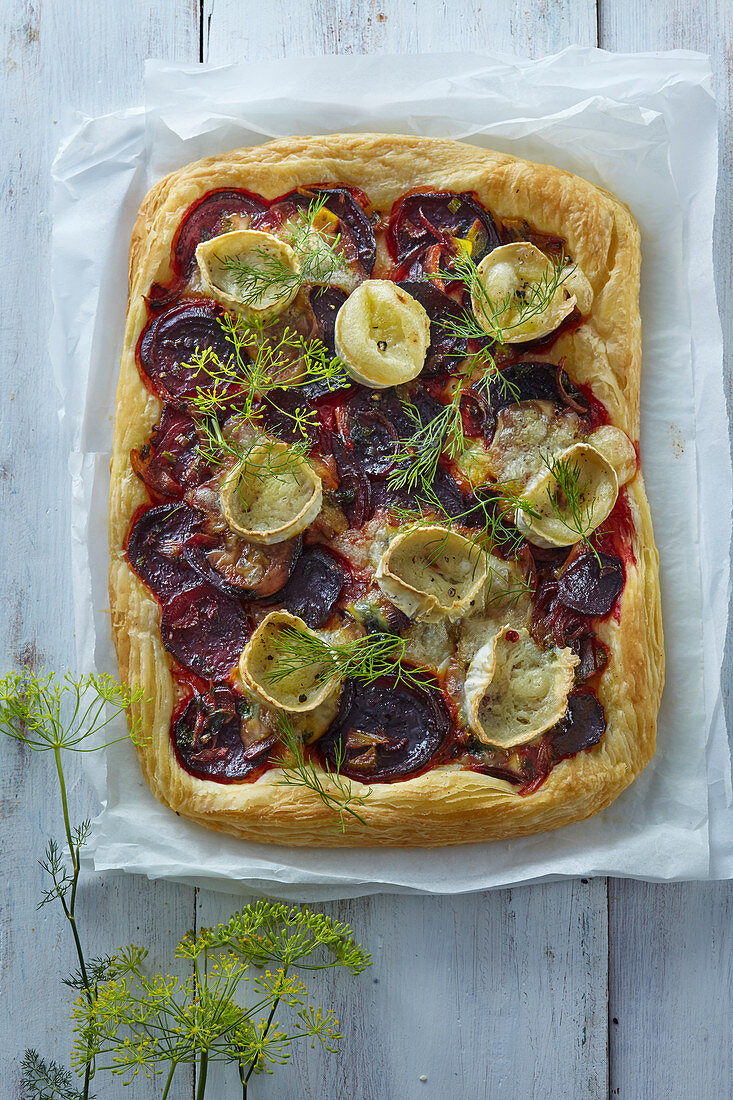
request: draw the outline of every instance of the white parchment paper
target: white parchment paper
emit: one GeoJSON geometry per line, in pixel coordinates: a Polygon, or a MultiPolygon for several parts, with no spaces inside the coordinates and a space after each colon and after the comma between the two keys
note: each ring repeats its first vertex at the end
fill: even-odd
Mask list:
{"type": "Polygon", "coordinates": [[[640,778],[604,813],[558,832],[512,841],[435,850],[301,850],[240,841],[209,832],[161,808],[144,784],[131,746],[122,744],[87,762],[104,810],[95,823],[91,847],[95,868],[134,871],[242,893],[263,892],[289,899],[322,899],[388,891],[455,893],[562,876],[608,874],[660,880],[733,876],[733,827],[729,754],[719,681],[728,609],[731,473],[721,365],[722,347],[712,274],[711,244],[717,159],[716,114],[707,59],[692,53],[619,55],[574,47],[538,62],[482,54],[316,58],[222,67],[147,65],[145,108],[84,121],[59,152],[55,165],[54,319],[50,346],[70,442],[73,485],[73,557],[79,666],[115,672],[108,622],[106,514],[113,406],[126,296],[126,250],[137,206],[151,182],[198,157],[288,134],[365,130],[447,136],[567,168],[613,191],[629,205],[643,232],[642,307],[643,326],[642,457],[660,555],[668,671],[655,759],[640,778]]]}

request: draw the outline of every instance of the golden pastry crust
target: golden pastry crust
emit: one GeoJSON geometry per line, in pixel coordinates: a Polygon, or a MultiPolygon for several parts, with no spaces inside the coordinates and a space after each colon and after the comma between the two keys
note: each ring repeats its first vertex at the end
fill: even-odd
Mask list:
{"type": "Polygon", "coordinates": [[[536,792],[521,796],[509,782],[449,766],[436,767],[412,779],[376,784],[359,813],[365,823],[347,817],[345,832],[334,826],[334,816],[309,789],[281,785],[275,768],[254,782],[228,785],[193,777],[177,763],[168,731],[178,697],[169,656],[161,644],[159,603],[128,566],[123,547],[132,516],[150,498],[130,464],[130,451],[146,442],[163,406],[142,384],[136,363],[136,345],[148,318],[144,296],[152,283],[169,280],[172,240],[183,215],[192,202],[213,188],[242,187],[272,199],[302,184],[338,183],[362,188],[377,209],[389,210],[394,200],[414,187],[473,192],[500,218],[525,218],[540,232],[564,237],[571,255],[589,279],[594,291],[593,309],[578,330],[561,335],[552,348],[552,361],[566,354],[573,379],[590,386],[609,413],[610,421],[638,440],[640,370],[639,231],[627,208],[610,194],[569,173],[452,141],[372,134],[289,138],[199,161],[163,179],[150,191],[139,212],[130,247],[129,299],[116,409],[109,520],[112,626],[122,680],[145,687],[146,698],[136,711],[151,739],[138,753],[146,780],[161,803],[207,827],[262,842],[310,846],[379,846],[426,847],[513,837],[559,828],[603,810],[637,776],[654,754],[656,722],[664,675],[657,555],[641,473],[626,488],[634,526],[632,545],[635,563],[629,563],[618,616],[599,623],[597,633],[610,650],[611,664],[600,680],[598,696],[605,710],[607,729],[599,745],[559,762],[536,792]]]}

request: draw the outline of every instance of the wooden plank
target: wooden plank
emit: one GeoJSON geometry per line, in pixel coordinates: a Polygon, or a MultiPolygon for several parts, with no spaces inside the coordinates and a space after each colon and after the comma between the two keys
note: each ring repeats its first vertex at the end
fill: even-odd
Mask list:
{"type": "Polygon", "coordinates": [[[597,45],[596,8],[594,0],[539,0],[535,4],[522,0],[486,0],[482,3],[458,0],[447,5],[439,0],[332,0],[327,5],[318,0],[300,0],[296,16],[291,0],[273,0],[265,5],[249,0],[243,14],[241,0],[203,0],[203,60],[219,63],[247,58],[264,59],[325,53],[390,53],[488,49],[540,56],[572,44],[597,45]]]}
{"type": "MultiPolygon", "coordinates": [[[[650,1100],[733,1095],[733,1065],[728,1034],[733,1007],[731,973],[733,889],[729,883],[660,885],[614,880],[609,887],[610,985],[610,1068],[611,1096],[645,1096],[650,1100]]],[[[733,7],[724,0],[650,0],[642,5],[616,0],[601,0],[599,22],[602,47],[622,52],[679,48],[701,50],[711,55],[720,110],[721,153],[715,236],[716,278],[728,364],[733,346],[733,277],[729,260],[733,243],[733,83],[729,61],[733,50],[733,7]]],[[[730,646],[724,668],[724,693],[729,726],[733,715],[730,646]]],[[[729,406],[733,392],[730,369],[725,381],[729,406]]]]}
{"type": "Polygon", "coordinates": [[[733,890],[730,883],[698,883],[665,885],[617,880],[609,883],[610,971],[609,1013],[610,1022],[610,1095],[631,1098],[642,1096],[650,1100],[676,1100],[733,1096],[733,1060],[730,1041],[730,1025],[733,1014],[733,890]]]}
{"type": "MultiPolygon", "coordinates": [[[[175,5],[133,0],[123,5],[86,2],[7,0],[0,13],[3,64],[0,69],[4,124],[0,133],[4,291],[0,303],[5,401],[0,403],[0,512],[5,522],[0,562],[6,596],[5,613],[0,619],[0,647],[3,669],[26,664],[62,670],[74,664],[69,548],[69,484],[46,348],[49,321],[50,163],[56,140],[54,118],[63,103],[88,112],[101,112],[140,101],[143,58],[151,54],[194,61],[198,56],[197,0],[175,5]]],[[[32,756],[8,742],[3,747],[1,802],[4,820],[0,843],[4,888],[0,935],[3,1060],[0,1066],[0,1095],[17,1097],[19,1059],[27,1045],[36,1045],[42,1054],[67,1063],[70,1040],[68,992],[59,980],[74,967],[69,935],[59,914],[50,907],[35,913],[43,879],[36,864],[48,834],[60,831],[50,759],[32,756]]],[[[82,885],[79,901],[80,924],[91,954],[108,951],[134,939],[151,945],[154,966],[192,921],[193,895],[189,889],[130,878],[100,880],[96,875],[82,885]]],[[[74,815],[81,817],[98,810],[72,763],[70,793],[74,815]]],[[[134,1088],[136,1098],[159,1096],[159,1087],[143,1081],[134,1088]]],[[[107,1080],[96,1091],[107,1098],[125,1094],[107,1080]]],[[[190,1086],[183,1080],[174,1100],[190,1095],[190,1086]]]]}
{"type": "MultiPolygon", "coordinates": [[[[315,1001],[335,1010],[345,1033],[339,1057],[302,1047],[291,1063],[257,1082],[257,1096],[265,1100],[443,1100],[447,1097],[563,1100],[572,1095],[591,1100],[607,1097],[606,1024],[606,893],[603,879],[589,882],[559,883],[452,898],[381,896],[318,905],[328,914],[351,925],[358,940],[373,954],[373,967],[356,979],[339,970],[306,976],[315,1001]]],[[[197,927],[223,922],[242,903],[237,897],[199,892],[197,927]]],[[[213,1075],[214,1095],[223,1095],[228,1077],[221,1073],[213,1075]]]]}
{"type": "MultiPolygon", "coordinates": [[[[585,1100],[607,1096],[607,911],[605,882],[565,883],[458,898],[374,897],[324,906],[336,919],[348,921],[376,959],[373,968],[357,980],[336,972],[313,980],[311,987],[343,1020],[345,1038],[340,1058],[305,1049],[271,1078],[258,1080],[258,1095],[280,1100],[379,1100],[458,1097],[535,1097],[550,1100],[582,1095],[585,1100]]],[[[444,51],[487,48],[539,55],[574,42],[596,45],[596,10],[589,1],[529,4],[501,0],[477,6],[466,0],[446,5],[433,0],[352,3],[340,0],[325,7],[316,0],[301,0],[296,20],[287,0],[275,0],[264,9],[251,3],[245,19],[236,0],[204,0],[204,58],[214,63],[321,53],[444,51]]],[[[198,926],[221,921],[238,905],[238,899],[203,893],[199,897],[198,926]]],[[[225,1077],[214,1074],[215,1093],[224,1095],[225,1077]]]]}

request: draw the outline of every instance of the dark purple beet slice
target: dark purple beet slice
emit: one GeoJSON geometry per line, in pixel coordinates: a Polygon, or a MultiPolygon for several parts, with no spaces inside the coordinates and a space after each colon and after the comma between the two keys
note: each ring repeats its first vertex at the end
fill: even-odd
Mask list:
{"type": "Polygon", "coordinates": [[[186,550],[200,528],[203,516],[184,504],[164,504],[147,510],[139,515],[129,535],[126,550],[128,561],[133,570],[160,601],[164,602],[185,586],[198,582],[198,576],[185,559],[186,550]]]}
{"type": "Polygon", "coordinates": [[[342,775],[369,783],[390,781],[405,778],[424,768],[440,749],[451,727],[451,717],[440,692],[434,688],[418,689],[395,683],[393,678],[382,678],[370,685],[346,682],[343,688],[338,716],[318,743],[318,749],[333,768],[336,762],[335,747],[340,743],[343,752],[342,775]]]}
{"type": "Polygon", "coordinates": [[[317,629],[326,623],[341,592],[344,582],[344,573],[340,564],[329,554],[320,547],[316,546],[303,551],[282,593],[282,597],[285,607],[292,613],[301,617],[306,624],[313,629],[317,629]]]}
{"type": "Polygon", "coordinates": [[[347,296],[345,292],[336,287],[313,287],[309,293],[309,303],[315,318],[319,337],[332,357],[336,355],[334,334],[336,317],[347,296]]]}
{"type": "Polygon", "coordinates": [[[354,460],[353,452],[338,438],[334,437],[332,441],[332,452],[336,463],[339,479],[339,485],[334,497],[348,518],[351,527],[358,528],[368,521],[373,514],[372,494],[370,481],[354,460]]]}
{"type": "Polygon", "coordinates": [[[575,669],[575,684],[581,684],[590,679],[605,668],[608,662],[608,652],[603,644],[592,634],[585,634],[575,640],[571,647],[581,660],[575,669]]]}
{"type": "Polygon", "coordinates": [[[240,735],[241,722],[239,712],[242,704],[248,706],[241,696],[236,695],[227,684],[217,684],[204,695],[194,695],[173,725],[172,734],[175,748],[183,766],[195,777],[224,783],[242,781],[266,761],[276,739],[272,737],[245,748],[240,735]]]}
{"type": "Polygon", "coordinates": [[[173,246],[175,267],[177,274],[188,277],[195,266],[195,250],[199,243],[228,231],[226,219],[232,215],[246,214],[252,216],[262,213],[267,207],[265,201],[259,196],[241,189],[222,189],[209,192],[191,206],[186,213],[175,237],[173,246]]]}
{"type": "Polygon", "coordinates": [[[606,729],[606,723],[603,708],[595,696],[589,693],[579,693],[569,695],[566,715],[548,735],[552,744],[555,759],[565,758],[599,743],[606,729]]]}
{"type": "Polygon", "coordinates": [[[624,571],[622,561],[617,557],[603,553],[598,554],[586,553],[574,561],[561,575],[558,586],[557,597],[565,606],[582,614],[593,616],[605,615],[610,611],[624,584],[624,571]]]}
{"type": "Polygon", "coordinates": [[[395,258],[402,262],[418,248],[427,248],[433,245],[447,243],[451,237],[465,239],[475,227],[475,234],[471,256],[476,264],[489,252],[501,243],[500,231],[493,217],[470,192],[419,192],[408,195],[394,204],[390,217],[388,233],[388,242],[395,258]]]}
{"type": "Polygon", "coordinates": [[[466,312],[455,300],[427,281],[407,280],[398,284],[420,303],[426,311],[430,320],[430,343],[422,373],[428,376],[437,374],[443,371],[456,371],[459,361],[467,354],[467,340],[452,336],[445,326],[452,321],[460,321],[466,312]]]}
{"type": "Polygon", "coordinates": [[[223,311],[209,299],[188,298],[154,317],[143,332],[139,346],[139,365],[154,390],[164,399],[180,403],[195,397],[198,388],[210,389],[213,384],[210,375],[203,369],[197,370],[188,366],[195,352],[211,348],[224,363],[234,351],[218,321],[223,311]]]}
{"type": "Polygon", "coordinates": [[[384,477],[393,466],[394,457],[398,448],[398,435],[393,423],[377,407],[360,409],[349,406],[348,430],[354,462],[361,471],[373,477],[384,477]]]}
{"type": "Polygon", "coordinates": [[[237,599],[254,599],[270,597],[281,590],[288,580],[298,559],[302,545],[301,536],[268,546],[254,544],[230,535],[208,536],[202,544],[191,546],[186,552],[186,559],[196,572],[223,595],[237,599]]]}
{"type": "Polygon", "coordinates": [[[209,476],[210,468],[202,458],[199,449],[199,438],[194,424],[190,417],[170,404],[165,404],[159,424],[153,429],[150,443],[130,453],[131,463],[135,472],[152,491],[163,497],[180,498],[187,489],[197,486],[209,476]]]}
{"type": "Polygon", "coordinates": [[[556,365],[539,362],[520,362],[506,367],[502,372],[502,383],[495,381],[489,384],[487,391],[486,412],[484,427],[484,435],[488,443],[492,440],[496,425],[498,412],[505,407],[526,401],[543,400],[551,401],[558,406],[562,406],[566,403],[559,387],[560,382],[566,394],[569,395],[583,407],[587,404],[582,394],[571,382],[567,373],[563,370],[559,373],[556,365]]]}
{"type": "Polygon", "coordinates": [[[180,664],[204,678],[223,678],[229,674],[239,658],[252,629],[250,621],[237,602],[227,598],[205,583],[200,583],[179,592],[164,605],[161,623],[161,634],[164,646],[180,664]]]}
{"type": "Polygon", "coordinates": [[[346,253],[352,252],[366,277],[371,275],[376,259],[376,243],[372,223],[358,199],[358,195],[366,202],[366,196],[356,189],[340,186],[315,185],[299,188],[285,195],[280,202],[273,205],[268,213],[257,220],[255,228],[267,228],[268,224],[276,231],[277,221],[292,216],[293,208],[306,208],[320,196],[325,196],[324,206],[340,220],[340,232],[346,253]]]}

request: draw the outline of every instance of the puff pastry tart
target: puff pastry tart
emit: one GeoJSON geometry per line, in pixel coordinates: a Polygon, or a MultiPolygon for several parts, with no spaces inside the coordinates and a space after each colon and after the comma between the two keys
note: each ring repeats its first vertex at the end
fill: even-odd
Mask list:
{"type": "Polygon", "coordinates": [[[664,665],[656,551],[638,458],[640,363],[639,232],[626,207],[609,194],[566,172],[446,140],[363,134],[287,139],[191,164],[158,183],[143,202],[131,241],[128,308],[116,412],[110,515],[112,624],[122,678],[146,688],[140,716],[151,737],[139,756],[149,786],[164,805],[207,826],[261,842],[318,846],[434,846],[512,837],[561,827],[603,810],[653,756],[664,665]]]}

